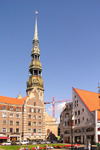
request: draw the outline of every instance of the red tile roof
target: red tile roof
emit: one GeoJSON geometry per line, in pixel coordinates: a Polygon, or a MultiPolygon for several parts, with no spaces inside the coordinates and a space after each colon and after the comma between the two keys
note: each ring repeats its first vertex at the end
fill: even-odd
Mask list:
{"type": "MultiPolygon", "coordinates": [[[[96,110],[100,109],[100,99],[98,98],[99,94],[95,92],[92,92],[79,89],[73,88],[78,95],[89,110],[90,112],[96,110]]],[[[100,119],[100,111],[97,112],[98,116],[98,119],[100,119]]]]}
{"type": "Polygon", "coordinates": [[[14,104],[17,105],[22,105],[27,98],[27,96],[21,99],[13,98],[12,97],[0,96],[0,103],[14,104]]]}

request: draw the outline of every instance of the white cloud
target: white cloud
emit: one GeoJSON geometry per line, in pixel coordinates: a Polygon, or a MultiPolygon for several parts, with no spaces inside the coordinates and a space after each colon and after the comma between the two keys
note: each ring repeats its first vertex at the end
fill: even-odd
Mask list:
{"type": "Polygon", "coordinates": [[[59,113],[60,114],[62,110],[66,103],[67,102],[65,102],[58,104],[56,107],[56,113],[59,113]]]}
{"type": "Polygon", "coordinates": [[[48,111],[52,111],[52,104],[48,109],[48,111]]]}

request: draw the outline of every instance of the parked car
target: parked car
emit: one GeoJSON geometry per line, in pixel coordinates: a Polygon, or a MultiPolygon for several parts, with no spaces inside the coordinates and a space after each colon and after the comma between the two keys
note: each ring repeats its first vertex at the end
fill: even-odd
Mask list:
{"type": "Polygon", "coordinates": [[[18,140],[15,141],[16,145],[21,145],[21,142],[18,140]]]}
{"type": "Polygon", "coordinates": [[[38,144],[45,144],[45,141],[39,141],[38,144]]]}
{"type": "Polygon", "coordinates": [[[29,141],[25,140],[22,140],[21,143],[22,145],[26,145],[29,144],[29,141]]]}
{"type": "Polygon", "coordinates": [[[50,144],[52,142],[48,141],[45,141],[46,144],[50,144]]]}
{"type": "Polygon", "coordinates": [[[6,143],[2,143],[2,145],[11,145],[11,142],[4,142],[6,143]]]}
{"type": "Polygon", "coordinates": [[[32,145],[36,145],[38,143],[34,141],[33,140],[32,145]]]}

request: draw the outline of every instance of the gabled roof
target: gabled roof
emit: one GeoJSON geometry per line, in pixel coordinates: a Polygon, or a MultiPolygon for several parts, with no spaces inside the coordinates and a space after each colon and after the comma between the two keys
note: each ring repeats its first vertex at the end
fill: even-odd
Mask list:
{"type": "Polygon", "coordinates": [[[27,98],[27,96],[21,99],[13,98],[12,97],[0,96],[0,103],[12,104],[17,105],[23,105],[23,104],[27,98]]]}
{"type": "MultiPolygon", "coordinates": [[[[100,108],[100,101],[98,97],[99,96],[98,93],[94,92],[92,92],[84,90],[73,88],[78,95],[89,110],[90,112],[95,110],[99,110],[100,108]]],[[[97,111],[98,117],[99,121],[100,119],[100,111],[97,111]]]]}

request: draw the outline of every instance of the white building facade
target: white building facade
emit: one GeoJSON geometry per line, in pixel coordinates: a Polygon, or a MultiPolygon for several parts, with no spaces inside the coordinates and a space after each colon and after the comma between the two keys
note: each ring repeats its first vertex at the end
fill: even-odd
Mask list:
{"type": "MultiPolygon", "coordinates": [[[[63,117],[62,121],[63,127],[63,142],[67,142],[72,143],[73,140],[73,143],[83,143],[87,140],[89,140],[93,143],[96,143],[100,141],[100,117],[99,104],[98,93],[91,92],[83,90],[73,88],[72,94],[73,100],[72,106],[72,110],[71,110],[67,107],[68,103],[66,106],[65,111],[63,109],[63,117]],[[68,124],[71,120],[72,124],[68,124]],[[66,118],[66,113],[69,114],[66,118]]],[[[70,104],[69,105],[70,107],[70,104]]]]}

